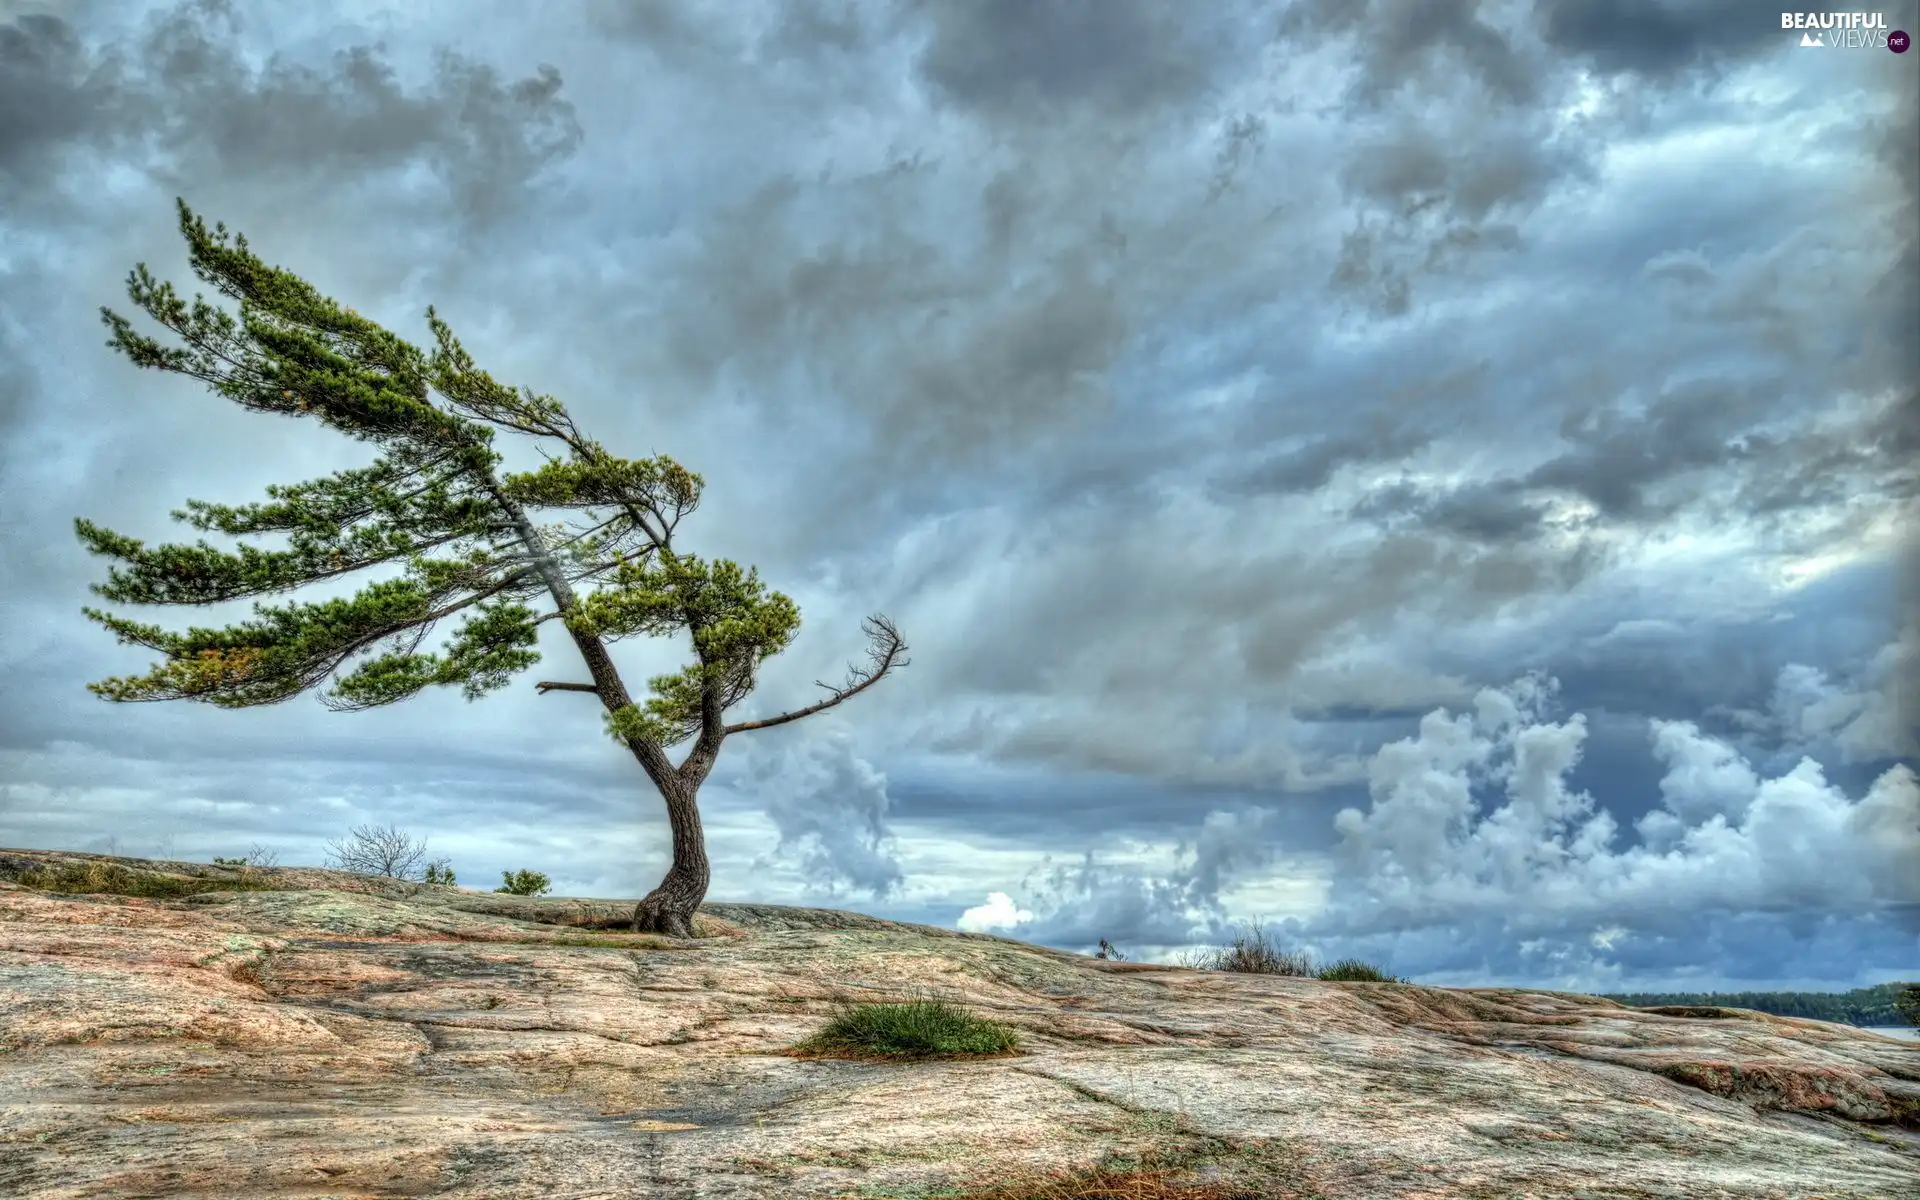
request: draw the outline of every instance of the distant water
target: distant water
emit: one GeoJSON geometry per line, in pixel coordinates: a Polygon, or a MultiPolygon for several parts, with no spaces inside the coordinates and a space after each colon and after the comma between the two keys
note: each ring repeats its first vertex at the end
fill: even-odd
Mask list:
{"type": "Polygon", "coordinates": [[[1900,1027],[1864,1027],[1871,1032],[1910,1041],[1920,1042],[1920,1027],[1904,1026],[1900,1027]]]}

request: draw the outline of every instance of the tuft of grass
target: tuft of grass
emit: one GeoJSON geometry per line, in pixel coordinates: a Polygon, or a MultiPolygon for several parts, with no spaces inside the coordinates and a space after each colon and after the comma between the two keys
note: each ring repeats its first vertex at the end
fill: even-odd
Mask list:
{"type": "Polygon", "coordinates": [[[1221,971],[1300,977],[1311,977],[1315,974],[1310,960],[1305,953],[1285,951],[1271,940],[1263,927],[1251,924],[1246,933],[1236,936],[1230,946],[1213,952],[1206,961],[1206,969],[1221,971]]]}
{"type": "Polygon", "coordinates": [[[1282,949],[1259,924],[1250,924],[1246,932],[1236,936],[1230,946],[1212,951],[1188,952],[1178,960],[1179,964],[1191,969],[1313,978],[1331,982],[1406,982],[1363,960],[1347,958],[1316,969],[1308,953],[1282,949]]]}
{"type": "Polygon", "coordinates": [[[246,870],[234,878],[199,878],[130,870],[115,863],[94,861],[84,863],[70,863],[24,871],[13,879],[19,885],[39,891],[67,894],[108,894],[161,899],[179,898],[217,891],[272,891],[274,886],[263,877],[246,870]]]}
{"type": "Polygon", "coordinates": [[[272,868],[278,866],[278,853],[256,841],[242,857],[223,857],[215,856],[212,860],[214,865],[238,868],[272,868]]]}
{"type": "Polygon", "coordinates": [[[1321,968],[1316,974],[1321,981],[1402,983],[1406,981],[1393,976],[1366,962],[1356,959],[1343,959],[1321,968]]]}
{"type": "Polygon", "coordinates": [[[947,1058],[1004,1056],[1019,1049],[1018,1033],[1004,1024],[975,1017],[959,1005],[931,996],[896,1002],[837,1002],[834,1015],[823,1029],[791,1049],[801,1057],[833,1057],[901,1061],[947,1058]]]}

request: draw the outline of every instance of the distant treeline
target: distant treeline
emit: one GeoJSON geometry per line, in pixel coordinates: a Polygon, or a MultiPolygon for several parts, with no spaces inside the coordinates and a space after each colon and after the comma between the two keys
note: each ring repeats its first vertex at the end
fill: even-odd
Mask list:
{"type": "Polygon", "coordinates": [[[1910,1023],[1895,1006],[1895,995],[1908,984],[1892,983],[1840,993],[1794,992],[1684,993],[1666,994],[1605,994],[1605,998],[1636,1007],[1683,1006],[1713,1006],[1754,1010],[1768,1014],[1812,1019],[1862,1026],[1898,1027],[1910,1023]]]}

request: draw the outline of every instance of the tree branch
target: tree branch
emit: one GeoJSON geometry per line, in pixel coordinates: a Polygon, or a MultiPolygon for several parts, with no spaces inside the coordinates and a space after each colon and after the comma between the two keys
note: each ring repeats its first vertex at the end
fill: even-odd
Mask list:
{"type": "Polygon", "coordinates": [[[863,629],[870,641],[868,666],[850,668],[848,681],[822,702],[770,718],[733,724],[725,727],[723,733],[730,734],[772,727],[792,722],[836,706],[870,687],[893,670],[910,664],[905,654],[908,648],[895,626],[885,616],[875,615],[863,622],[863,629]]]}
{"type": "Polygon", "coordinates": [[[597,684],[568,682],[540,681],[535,684],[538,693],[543,694],[549,691],[568,691],[598,694],[599,688],[597,684]]]}

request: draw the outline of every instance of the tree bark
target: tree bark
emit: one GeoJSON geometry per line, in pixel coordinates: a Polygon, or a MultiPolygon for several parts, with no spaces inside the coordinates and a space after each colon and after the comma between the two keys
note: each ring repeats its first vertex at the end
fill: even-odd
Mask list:
{"type": "MultiPolygon", "coordinates": [[[[718,748],[718,738],[703,738],[702,745],[712,742],[704,764],[686,777],[672,765],[662,747],[646,738],[630,738],[625,743],[665,801],[671,826],[674,855],[672,866],[658,886],[635,905],[634,930],[681,938],[692,938],[692,918],[709,887],[710,871],[697,804],[697,791],[718,748]]],[[[572,613],[578,601],[568,580],[522,506],[509,499],[491,478],[486,481],[494,498],[508,516],[562,614],[572,613]]],[[[580,633],[568,628],[594,682],[591,688],[564,687],[596,693],[609,713],[630,705],[632,700],[601,638],[580,633]]]]}
{"type": "Polygon", "coordinates": [[[710,869],[697,802],[697,786],[676,781],[676,785],[660,787],[668,810],[674,855],[672,864],[662,881],[634,907],[634,930],[678,938],[693,938],[692,919],[710,883],[710,869]]]}

